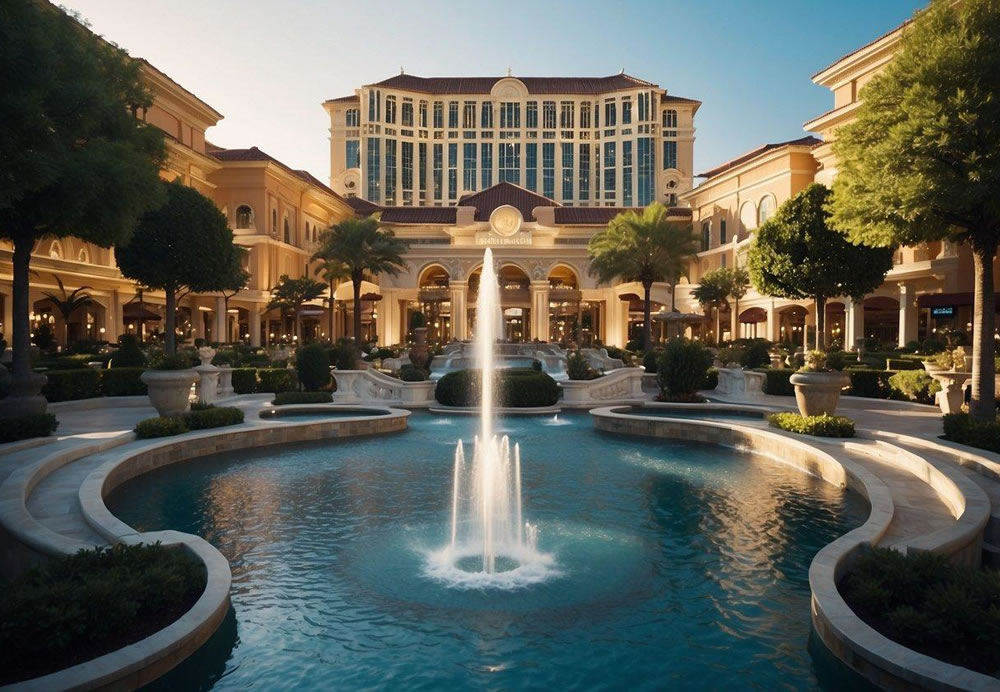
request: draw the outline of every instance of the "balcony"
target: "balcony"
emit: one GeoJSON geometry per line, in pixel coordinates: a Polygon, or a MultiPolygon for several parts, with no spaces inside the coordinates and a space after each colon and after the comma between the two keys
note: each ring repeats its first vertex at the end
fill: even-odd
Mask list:
{"type": "Polygon", "coordinates": [[[419,289],[418,296],[418,302],[425,303],[446,302],[450,300],[450,289],[447,287],[428,287],[419,289]]]}

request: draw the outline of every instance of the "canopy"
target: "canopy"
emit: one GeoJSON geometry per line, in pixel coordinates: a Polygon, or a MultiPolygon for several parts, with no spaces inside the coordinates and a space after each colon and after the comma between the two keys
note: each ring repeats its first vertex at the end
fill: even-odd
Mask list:
{"type": "Polygon", "coordinates": [[[128,303],[124,305],[122,310],[124,319],[141,321],[159,321],[163,318],[159,314],[148,309],[141,303],[128,303]]]}
{"type": "Polygon", "coordinates": [[[767,317],[766,309],[758,307],[752,307],[742,312],[739,317],[739,321],[743,323],[756,323],[766,321],[767,317]]]}

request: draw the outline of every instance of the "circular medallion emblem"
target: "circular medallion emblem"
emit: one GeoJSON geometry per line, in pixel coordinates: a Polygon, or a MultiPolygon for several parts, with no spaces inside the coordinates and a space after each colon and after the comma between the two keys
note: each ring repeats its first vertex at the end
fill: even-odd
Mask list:
{"type": "Polygon", "coordinates": [[[518,209],[509,205],[503,205],[495,209],[491,214],[489,219],[491,230],[498,235],[505,237],[509,237],[515,235],[520,229],[522,222],[522,216],[518,209]]]}

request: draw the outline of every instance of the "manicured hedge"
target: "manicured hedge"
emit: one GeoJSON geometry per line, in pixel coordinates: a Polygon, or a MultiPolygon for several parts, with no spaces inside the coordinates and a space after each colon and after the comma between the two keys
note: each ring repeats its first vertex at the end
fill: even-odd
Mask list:
{"type": "Polygon", "coordinates": [[[706,372],[705,383],[702,389],[707,390],[714,390],[718,384],[718,370],[715,368],[711,368],[706,372]]]}
{"type": "Polygon", "coordinates": [[[101,396],[101,379],[99,371],[89,368],[80,368],[68,370],[50,371],[44,373],[49,379],[43,388],[42,393],[49,402],[57,402],[90,398],[101,396]]]}
{"type": "Polygon", "coordinates": [[[106,396],[135,396],[147,394],[147,386],[140,378],[146,367],[134,367],[130,368],[122,367],[120,368],[108,369],[100,371],[101,381],[101,395],[106,396]]]}
{"type": "Polygon", "coordinates": [[[332,394],[329,392],[283,392],[276,395],[271,403],[276,406],[294,404],[307,404],[328,403],[332,402],[332,394]]]}
{"type": "Polygon", "coordinates": [[[295,371],[287,368],[268,368],[256,370],[259,380],[256,392],[279,393],[296,389],[299,385],[295,371]]]}
{"type": "MultiPolygon", "coordinates": [[[[558,401],[559,393],[558,385],[549,375],[530,369],[512,369],[501,371],[497,377],[495,391],[498,405],[508,407],[537,407],[554,405],[558,401]]],[[[435,397],[442,405],[463,407],[476,406],[480,403],[479,381],[480,377],[479,371],[463,370],[447,374],[438,381],[435,391],[435,397]]]]}
{"type": "Polygon", "coordinates": [[[156,417],[142,420],[137,423],[134,431],[138,439],[146,439],[163,437],[177,435],[188,431],[184,418],[181,416],[172,416],[168,417],[156,417]]]}
{"type": "Polygon", "coordinates": [[[236,394],[250,394],[257,392],[257,378],[256,369],[252,368],[237,368],[232,371],[232,385],[236,394]]]}
{"type": "Polygon", "coordinates": [[[425,369],[409,364],[405,364],[401,366],[399,373],[399,377],[402,381],[409,382],[414,382],[427,381],[429,378],[429,373],[425,369]]]}
{"type": "Polygon", "coordinates": [[[113,547],[79,552],[73,556],[54,560],[5,584],[0,596],[0,685],[35,677],[83,662],[140,640],[167,626],[190,609],[204,591],[207,576],[202,564],[183,550],[164,548],[158,544],[129,546],[120,544],[113,547]]]}
{"type": "Polygon", "coordinates": [[[842,438],[855,436],[854,422],[845,417],[824,415],[814,416],[803,416],[797,413],[787,412],[768,415],[769,424],[773,427],[795,433],[827,437],[835,437],[842,438]]]}
{"type": "Polygon", "coordinates": [[[317,391],[328,385],[331,379],[330,368],[331,364],[328,354],[328,347],[317,343],[300,348],[296,356],[296,367],[297,377],[307,391],[317,391]]]}
{"type": "Polygon", "coordinates": [[[189,431],[222,427],[239,424],[244,421],[244,414],[241,409],[233,407],[215,407],[210,405],[196,408],[180,416],[158,417],[143,420],[136,425],[135,432],[139,439],[155,438],[181,434],[189,431]]]}
{"type": "Polygon", "coordinates": [[[30,415],[0,418],[0,443],[7,443],[25,439],[49,436],[58,426],[58,422],[53,414],[34,414],[30,415]]]}
{"type": "Polygon", "coordinates": [[[772,368],[762,368],[755,371],[765,373],[764,393],[771,395],[786,396],[794,396],[794,389],[789,380],[790,377],[796,370],[789,368],[776,369],[772,368]]]}
{"type": "Polygon", "coordinates": [[[978,448],[1000,453],[1000,421],[979,421],[972,418],[966,413],[952,413],[944,415],[943,420],[945,439],[978,448]]]}
{"type": "Polygon", "coordinates": [[[890,358],[886,360],[886,369],[895,371],[910,370],[922,370],[923,366],[920,361],[912,359],[890,358]]]}
{"type": "Polygon", "coordinates": [[[895,397],[893,389],[890,384],[890,378],[896,373],[892,371],[869,369],[848,369],[844,371],[850,376],[850,389],[847,393],[853,396],[872,398],[890,399],[895,397]]]}
{"type": "Polygon", "coordinates": [[[890,386],[899,397],[926,404],[934,404],[935,394],[941,390],[941,385],[922,369],[920,370],[903,370],[895,373],[889,379],[890,386]]]}

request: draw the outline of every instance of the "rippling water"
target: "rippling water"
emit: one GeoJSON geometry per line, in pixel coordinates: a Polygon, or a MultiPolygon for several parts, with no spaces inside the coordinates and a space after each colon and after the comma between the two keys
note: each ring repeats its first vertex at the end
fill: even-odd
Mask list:
{"type": "Polygon", "coordinates": [[[506,592],[448,589],[425,575],[425,554],[447,541],[452,448],[459,437],[471,442],[476,420],[413,415],[407,432],[388,437],[250,450],[200,459],[150,474],[122,486],[108,501],[113,512],[140,530],[168,528],[201,534],[226,556],[233,567],[233,611],[209,644],[155,685],[164,689],[230,688],[289,689],[514,689],[803,689],[841,686],[828,672],[819,673],[807,649],[809,629],[808,563],[820,547],[862,522],[868,511],[864,501],[769,459],[719,448],[613,436],[595,432],[587,415],[560,414],[557,418],[507,418],[497,427],[522,446],[525,518],[540,526],[539,548],[555,556],[558,575],[541,584],[506,592]]]}

